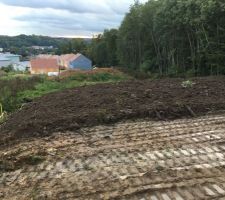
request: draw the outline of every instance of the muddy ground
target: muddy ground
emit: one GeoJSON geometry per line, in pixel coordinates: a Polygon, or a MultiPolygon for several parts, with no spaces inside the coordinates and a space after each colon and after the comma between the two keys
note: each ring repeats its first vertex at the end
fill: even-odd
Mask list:
{"type": "Polygon", "coordinates": [[[225,200],[225,114],[219,114],[190,119],[175,120],[167,122],[162,121],[140,120],[133,122],[123,122],[107,126],[103,125],[87,128],[82,128],[78,131],[60,133],[55,133],[48,137],[32,138],[28,141],[24,140],[19,143],[0,151],[0,199],[9,200],[225,200]]]}
{"type": "Polygon", "coordinates": [[[147,118],[159,120],[168,120],[178,118],[196,116],[225,109],[225,77],[208,77],[206,78],[196,78],[192,80],[194,85],[186,87],[182,86],[183,79],[171,79],[153,80],[137,81],[135,80],[113,84],[102,84],[71,89],[60,92],[50,94],[35,100],[31,103],[24,105],[22,109],[10,116],[6,123],[0,127],[1,138],[0,143],[5,144],[21,138],[45,136],[55,132],[75,131],[83,127],[105,124],[114,123],[118,121],[129,119],[143,118],[147,118]]]}
{"type": "Polygon", "coordinates": [[[183,79],[169,79],[149,81],[132,81],[115,84],[108,84],[82,87],[46,95],[25,106],[19,111],[11,116],[1,128],[0,147],[0,199],[9,200],[37,200],[41,199],[52,200],[64,199],[79,200],[111,200],[200,200],[225,199],[225,86],[225,78],[220,76],[215,78],[200,78],[193,80],[193,85],[189,87],[182,87],[183,79]]]}

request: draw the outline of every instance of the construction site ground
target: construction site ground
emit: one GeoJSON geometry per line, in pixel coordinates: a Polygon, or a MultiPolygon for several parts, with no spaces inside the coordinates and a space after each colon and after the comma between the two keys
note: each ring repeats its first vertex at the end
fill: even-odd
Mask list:
{"type": "MultiPolygon", "coordinates": [[[[181,87],[182,79],[167,80],[167,91],[161,87],[166,80],[157,81],[141,83],[144,88],[142,92],[137,83],[125,83],[83,87],[79,94],[72,96],[72,90],[48,95],[26,106],[10,117],[8,121],[1,126],[0,165],[0,199],[12,200],[17,199],[86,199],[96,200],[100,199],[175,200],[225,199],[225,113],[223,109],[225,105],[225,84],[224,77],[218,78],[203,78],[194,80],[195,84],[190,88],[181,87]],[[125,110],[131,106],[130,110],[116,119],[116,112],[122,109],[117,105],[106,113],[115,116],[110,122],[98,119],[92,123],[88,124],[91,114],[87,115],[84,121],[76,121],[78,115],[82,117],[82,113],[71,115],[75,105],[71,103],[75,98],[82,99],[82,93],[87,94],[87,102],[93,102],[88,97],[88,92],[92,91],[91,95],[100,97],[98,90],[110,95],[105,88],[110,91],[121,90],[127,91],[127,104],[124,103],[125,110]],[[45,116],[49,115],[51,107],[50,100],[59,101],[66,92],[70,93],[71,113],[69,109],[68,100],[64,100],[64,104],[59,109],[69,111],[61,118],[52,120],[64,119],[63,123],[52,130],[46,128],[44,133],[40,128],[42,124],[53,126],[48,118],[45,123],[38,119],[32,118],[35,112],[37,117],[47,103],[50,107],[46,111],[45,116]],[[21,118],[28,118],[25,113],[29,113],[34,125],[29,129],[25,121],[16,128],[15,124],[20,122],[21,118]],[[151,98],[158,96],[159,104],[149,101],[147,97],[151,98]],[[148,115],[143,111],[149,103],[148,115]],[[141,98],[141,94],[147,95],[146,99],[141,98]],[[181,107],[176,107],[178,99],[181,107]],[[34,110],[35,106],[39,106],[40,110],[34,110]],[[72,123],[76,123],[76,128],[72,128],[72,123]],[[204,88],[204,92],[200,93],[200,88],[204,88]],[[32,128],[37,133],[32,135],[32,128]],[[70,128],[65,127],[66,122],[70,128]],[[10,123],[14,128],[10,129],[10,123]],[[136,91],[133,85],[136,85],[136,91]]],[[[114,105],[109,103],[101,103],[102,109],[107,109],[107,105],[114,105]]],[[[92,105],[91,103],[79,110],[89,110],[92,105]]],[[[97,105],[97,111],[93,109],[92,114],[97,112],[101,105],[97,105]]],[[[59,112],[55,106],[55,113],[59,112]]],[[[121,101],[126,101],[123,96],[121,101]]]]}

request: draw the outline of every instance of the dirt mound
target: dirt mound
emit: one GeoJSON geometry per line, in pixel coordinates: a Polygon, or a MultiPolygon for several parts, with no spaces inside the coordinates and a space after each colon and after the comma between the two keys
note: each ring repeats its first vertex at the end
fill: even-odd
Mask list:
{"type": "Polygon", "coordinates": [[[62,92],[53,93],[40,98],[25,106],[19,111],[11,116],[5,124],[1,126],[0,130],[1,136],[0,143],[15,140],[13,139],[35,136],[45,136],[55,132],[76,130],[82,127],[95,125],[104,123],[112,123],[121,120],[128,119],[143,118],[148,117],[154,119],[164,120],[198,115],[218,110],[225,109],[225,77],[211,77],[209,78],[203,78],[193,79],[193,85],[182,85],[183,79],[169,79],[157,80],[135,81],[123,82],[115,84],[102,84],[91,86],[86,86],[78,88],[66,90],[62,92]]]}

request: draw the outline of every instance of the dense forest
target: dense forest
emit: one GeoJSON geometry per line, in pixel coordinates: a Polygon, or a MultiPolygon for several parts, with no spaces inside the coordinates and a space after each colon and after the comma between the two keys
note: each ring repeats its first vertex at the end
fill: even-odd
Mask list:
{"type": "Polygon", "coordinates": [[[175,76],[184,74],[197,75],[208,75],[225,74],[225,4],[224,0],[159,0],[155,1],[150,1],[144,4],[140,4],[137,0],[125,17],[119,29],[106,30],[103,34],[93,39],[91,44],[87,51],[90,56],[99,66],[111,66],[120,65],[127,68],[152,74],[167,75],[175,76]]]}
{"type": "Polygon", "coordinates": [[[17,36],[12,37],[8,36],[0,36],[0,47],[3,48],[18,47],[18,48],[22,47],[39,46],[49,46],[58,47],[62,44],[69,41],[67,40],[69,39],[61,38],[55,38],[46,36],[42,36],[32,35],[31,36],[25,35],[19,35],[17,36]]]}

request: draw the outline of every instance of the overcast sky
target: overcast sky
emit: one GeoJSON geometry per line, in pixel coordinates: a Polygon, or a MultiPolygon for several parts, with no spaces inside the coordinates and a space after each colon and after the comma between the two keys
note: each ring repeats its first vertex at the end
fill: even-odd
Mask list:
{"type": "MultiPolygon", "coordinates": [[[[31,34],[55,36],[65,36],[69,37],[80,36],[86,36],[90,37],[94,34],[100,33],[107,28],[116,28],[120,25],[125,13],[129,11],[129,6],[134,3],[134,0],[0,0],[0,35],[13,35],[26,34],[31,35],[31,34]]],[[[142,0],[139,2],[145,2],[148,0],[142,0]]]]}

